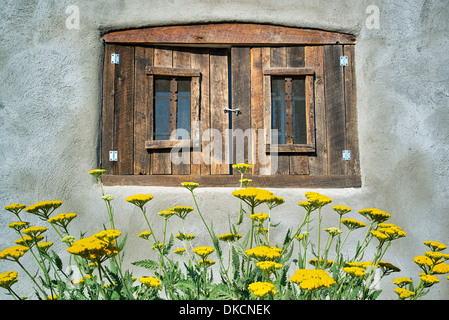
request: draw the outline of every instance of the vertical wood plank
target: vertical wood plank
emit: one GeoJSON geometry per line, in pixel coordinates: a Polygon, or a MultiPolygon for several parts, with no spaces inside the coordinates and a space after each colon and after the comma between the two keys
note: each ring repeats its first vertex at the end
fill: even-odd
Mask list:
{"type": "MultiPolygon", "coordinates": [[[[261,165],[260,160],[264,161],[265,158],[259,160],[259,148],[266,145],[264,143],[259,144],[259,138],[265,138],[259,136],[259,130],[264,130],[263,121],[264,123],[263,114],[264,116],[263,107],[263,79],[262,56],[262,47],[253,47],[251,51],[251,124],[252,132],[255,134],[252,138],[251,154],[253,167],[252,172],[253,175],[258,175],[261,165]]],[[[265,152],[261,157],[266,157],[265,152]]]]}
{"type": "Polygon", "coordinates": [[[101,137],[101,168],[106,169],[109,174],[116,174],[116,168],[115,163],[109,161],[109,151],[113,149],[113,145],[114,141],[113,137],[114,133],[114,107],[115,89],[114,85],[115,83],[114,79],[115,75],[115,64],[111,64],[110,58],[112,53],[115,53],[115,45],[105,45],[105,54],[103,70],[103,95],[102,118],[102,125],[101,129],[102,133],[101,137]]]}
{"type": "MultiPolygon", "coordinates": [[[[171,160],[170,153],[165,150],[153,150],[151,158],[151,174],[172,174],[171,165],[171,160]]],[[[173,59],[172,49],[160,48],[154,48],[154,54],[153,65],[157,67],[172,67],[173,59]]]]}
{"type": "MultiPolygon", "coordinates": [[[[271,47],[270,67],[287,67],[287,47],[271,47]]],[[[290,162],[288,154],[277,153],[277,171],[272,173],[274,174],[285,175],[289,175],[290,167],[290,162]]],[[[271,129],[271,122],[270,127],[271,129]]],[[[270,90],[271,93],[271,87],[270,90]]]]}
{"type": "Polygon", "coordinates": [[[138,174],[145,175],[150,173],[150,154],[145,148],[145,141],[152,139],[152,124],[150,111],[152,108],[152,99],[153,95],[150,91],[153,85],[150,81],[152,77],[146,75],[145,67],[153,65],[153,48],[147,47],[135,47],[135,66],[134,111],[134,174],[138,174]]]}
{"type": "Polygon", "coordinates": [[[118,151],[117,173],[122,175],[133,174],[134,165],[133,160],[134,144],[133,146],[134,136],[134,121],[133,117],[134,113],[134,47],[130,46],[116,46],[115,50],[120,56],[120,64],[116,65],[115,70],[115,115],[114,150],[118,151]]]}
{"type": "Polygon", "coordinates": [[[344,68],[345,78],[345,92],[346,114],[346,148],[351,151],[351,161],[345,161],[345,173],[349,175],[360,175],[359,146],[357,124],[356,94],[355,67],[355,62],[354,45],[344,45],[344,55],[348,56],[349,66],[344,68]]]}
{"type": "Polygon", "coordinates": [[[211,116],[211,128],[219,130],[221,134],[221,143],[214,146],[222,145],[221,154],[217,148],[212,148],[211,153],[211,174],[229,174],[230,170],[229,169],[230,165],[226,162],[229,160],[225,158],[227,153],[227,143],[228,139],[225,135],[226,130],[229,129],[229,115],[223,111],[223,107],[229,107],[228,76],[228,57],[226,49],[210,49],[210,94],[211,116]]]}
{"type": "Polygon", "coordinates": [[[328,152],[327,135],[326,112],[324,81],[324,46],[307,46],[305,49],[305,66],[310,67],[315,69],[315,78],[314,83],[315,99],[314,103],[315,111],[315,121],[316,129],[315,133],[316,143],[316,154],[309,157],[309,175],[328,175],[328,152]]]}
{"type": "MultiPolygon", "coordinates": [[[[271,143],[271,79],[271,75],[263,75],[263,127],[265,131],[265,141],[262,141],[262,143],[271,143]]],[[[260,166],[259,173],[262,175],[270,175],[275,173],[273,172],[277,170],[277,155],[270,154],[266,154],[267,158],[267,162],[265,166],[260,166]],[[276,159],[273,159],[274,156],[276,159]]],[[[271,47],[261,47],[262,59],[262,69],[270,68],[271,54],[271,47]]]]}
{"type": "MultiPolygon", "coordinates": [[[[305,50],[303,46],[296,46],[292,47],[287,47],[287,67],[305,67],[305,50]]],[[[290,154],[290,175],[299,174],[309,174],[308,157],[307,155],[290,154]]],[[[307,83],[306,86],[307,89],[307,83]]]]}
{"type": "MultiPolygon", "coordinates": [[[[232,124],[232,130],[235,135],[232,142],[232,151],[233,155],[232,159],[232,163],[249,163],[251,135],[250,131],[251,125],[251,53],[249,47],[231,47],[231,79],[232,105],[232,109],[239,109],[241,113],[237,115],[234,113],[231,114],[232,124]]],[[[236,170],[233,174],[239,174],[236,170]]]]}
{"type": "Polygon", "coordinates": [[[209,93],[210,81],[210,68],[209,49],[202,49],[196,48],[191,58],[191,66],[200,70],[201,74],[199,81],[200,81],[200,98],[199,105],[200,111],[199,115],[200,125],[201,150],[198,151],[194,151],[194,162],[200,163],[200,175],[211,175],[210,157],[210,153],[206,152],[206,148],[207,142],[202,139],[206,130],[210,129],[210,97],[209,93]],[[198,162],[197,156],[199,151],[201,158],[198,162]]]}
{"type": "MultiPolygon", "coordinates": [[[[175,68],[179,67],[180,68],[187,68],[187,69],[191,68],[191,54],[185,49],[177,49],[173,51],[173,67],[175,68]]],[[[176,174],[183,175],[190,174],[191,170],[190,169],[190,163],[172,164],[172,174],[176,174]]],[[[175,124],[174,129],[176,129],[176,104],[174,110],[174,122],[175,124]]],[[[191,103],[191,112],[192,114],[193,107],[191,103]]],[[[191,98],[193,93],[191,89],[191,98]]],[[[191,162],[191,158],[189,154],[189,158],[191,162]]]]}
{"type": "Polygon", "coordinates": [[[343,67],[340,66],[339,60],[342,53],[342,45],[326,45],[324,48],[325,64],[324,68],[325,78],[326,119],[327,123],[328,147],[329,174],[344,174],[344,166],[342,158],[342,152],[345,148],[345,118],[344,75],[343,67]]]}

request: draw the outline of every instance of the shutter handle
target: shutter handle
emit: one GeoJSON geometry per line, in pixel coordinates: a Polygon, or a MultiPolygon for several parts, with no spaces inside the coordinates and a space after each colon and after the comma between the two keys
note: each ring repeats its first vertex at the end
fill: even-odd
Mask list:
{"type": "Polygon", "coordinates": [[[239,108],[235,109],[225,108],[223,109],[225,113],[232,112],[234,112],[238,117],[239,113],[240,115],[241,113],[239,108]]]}

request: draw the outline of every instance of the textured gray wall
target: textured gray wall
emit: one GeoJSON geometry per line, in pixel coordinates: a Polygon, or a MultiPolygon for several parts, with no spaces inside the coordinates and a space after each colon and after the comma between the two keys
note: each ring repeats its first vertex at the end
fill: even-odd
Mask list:
{"type": "MultiPolygon", "coordinates": [[[[74,236],[80,231],[97,232],[108,219],[95,180],[86,172],[97,167],[101,102],[101,84],[103,45],[100,37],[107,31],[145,26],[226,21],[265,23],[351,33],[357,37],[356,49],[358,122],[363,188],[316,190],[334,198],[334,203],[351,206],[354,210],[375,206],[392,214],[391,222],[398,224],[408,233],[406,238],[395,241],[384,259],[400,267],[402,276],[411,276],[416,280],[419,269],[411,259],[425,251],[424,240],[434,240],[449,244],[448,194],[449,80],[448,48],[449,10],[442,0],[397,1],[393,0],[332,1],[316,0],[250,0],[246,1],[216,0],[91,1],[87,0],[70,1],[2,0],[0,12],[0,202],[2,206],[15,202],[30,205],[41,200],[61,200],[65,202],[58,212],[77,212],[79,216],[72,228],[74,236]],[[374,3],[380,10],[379,29],[368,28],[366,24],[372,13],[365,10],[374,3]],[[72,13],[65,10],[73,4],[79,9],[79,29],[67,28],[66,21],[72,13]]],[[[150,204],[150,211],[155,212],[174,205],[192,205],[192,200],[184,188],[107,187],[106,192],[115,196],[116,225],[119,230],[129,234],[127,262],[143,259],[150,252],[135,235],[144,230],[142,216],[123,199],[136,193],[151,193],[156,197],[150,204]]],[[[207,216],[214,220],[217,234],[226,232],[227,214],[235,212],[237,201],[230,193],[232,188],[198,189],[199,200],[207,216]]],[[[288,202],[274,211],[274,221],[280,221],[279,231],[298,224],[303,215],[296,203],[304,199],[305,189],[272,190],[288,202]]],[[[0,249],[9,247],[17,235],[5,226],[15,218],[7,212],[0,215],[0,249]]],[[[443,276],[427,298],[449,299],[449,281],[443,276]]],[[[391,281],[396,274],[381,283],[384,299],[396,298],[391,281]]],[[[188,218],[188,232],[198,234],[203,230],[197,215],[188,218]]],[[[24,272],[15,290],[24,295],[31,294],[24,272]]],[[[19,268],[11,263],[0,261],[0,273],[19,268]]],[[[329,212],[324,219],[324,226],[334,226],[335,216],[329,212]]],[[[209,239],[204,231],[198,238],[197,244],[205,244],[209,239]]],[[[177,232],[179,226],[169,225],[169,232],[177,232]]],[[[39,224],[37,219],[27,216],[26,220],[39,224]]],[[[135,274],[140,276],[144,270],[136,268],[135,274]]],[[[283,232],[279,232],[276,241],[281,241],[283,232]]],[[[351,217],[360,218],[356,212],[351,217]]],[[[7,298],[1,291],[0,298],[7,298]]],[[[62,252],[65,246],[58,244],[62,252]]]]}

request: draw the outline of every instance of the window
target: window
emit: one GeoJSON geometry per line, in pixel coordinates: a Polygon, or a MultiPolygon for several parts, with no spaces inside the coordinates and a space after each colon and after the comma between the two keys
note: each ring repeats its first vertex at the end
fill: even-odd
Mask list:
{"type": "Polygon", "coordinates": [[[210,24],[201,25],[156,27],[107,33],[104,37],[105,44],[101,153],[101,166],[109,171],[103,178],[105,184],[176,186],[182,181],[193,180],[207,186],[235,186],[236,176],[232,169],[232,163],[246,162],[254,165],[249,177],[257,187],[356,187],[361,185],[357,131],[357,119],[355,102],[354,37],[350,35],[314,30],[250,24],[210,24]],[[109,161],[109,151],[118,151],[118,161],[109,161]],[[340,56],[348,56],[349,66],[340,66],[340,56]],[[119,64],[112,63],[111,54],[119,55],[119,64]],[[350,161],[341,156],[348,150],[351,155],[350,161]]]}

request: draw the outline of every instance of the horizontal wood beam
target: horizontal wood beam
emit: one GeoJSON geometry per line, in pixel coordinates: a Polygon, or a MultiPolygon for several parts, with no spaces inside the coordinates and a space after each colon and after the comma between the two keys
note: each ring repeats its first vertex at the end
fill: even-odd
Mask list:
{"type": "MultiPolygon", "coordinates": [[[[191,181],[199,183],[201,187],[239,187],[239,176],[227,175],[112,175],[104,174],[101,178],[104,185],[139,186],[164,186],[181,187],[181,182],[191,181]]],[[[245,175],[245,178],[252,179],[251,186],[255,187],[268,188],[338,188],[361,187],[361,175],[319,175],[315,176],[305,175],[280,175],[258,176],[245,175]]]]}
{"type": "Polygon", "coordinates": [[[231,45],[235,44],[246,45],[263,45],[270,44],[274,45],[323,44],[355,44],[355,36],[353,35],[319,30],[307,29],[270,25],[266,25],[246,23],[218,23],[216,24],[188,25],[180,26],[162,26],[111,32],[104,35],[103,38],[106,43],[151,44],[170,45],[178,44],[214,45],[231,45]]]}
{"type": "Polygon", "coordinates": [[[145,144],[145,148],[148,149],[171,149],[176,147],[177,148],[192,148],[194,143],[190,140],[147,140],[145,144]]]}
{"type": "Polygon", "coordinates": [[[153,67],[151,66],[146,68],[146,74],[148,75],[163,76],[186,77],[198,77],[201,75],[200,70],[196,69],[178,68],[153,67]]]}
{"type": "Polygon", "coordinates": [[[266,152],[269,153],[311,153],[316,151],[315,145],[301,144],[280,144],[276,145],[270,144],[266,144],[266,152]]]}
{"type": "Polygon", "coordinates": [[[297,76],[314,75],[315,72],[313,68],[267,68],[263,70],[264,75],[281,76],[297,76]]]}

